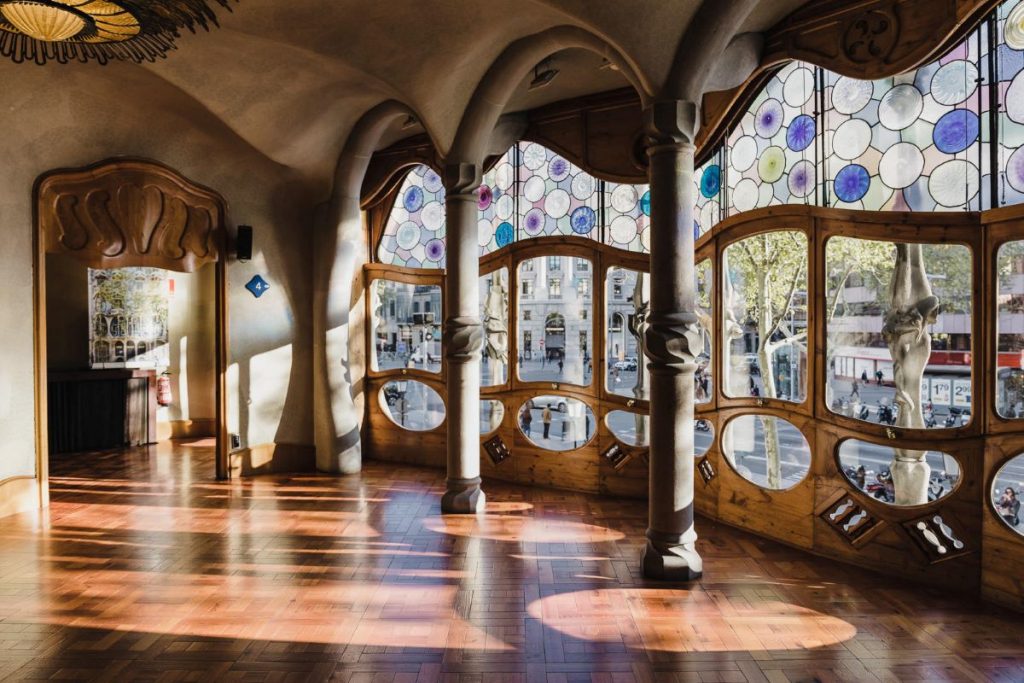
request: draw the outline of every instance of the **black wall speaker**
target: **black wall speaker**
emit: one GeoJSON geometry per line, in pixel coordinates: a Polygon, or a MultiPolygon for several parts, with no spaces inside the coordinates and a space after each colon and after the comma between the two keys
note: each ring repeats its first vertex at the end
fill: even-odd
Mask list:
{"type": "Polygon", "coordinates": [[[237,230],[236,247],[236,255],[238,260],[244,262],[250,261],[252,257],[253,237],[253,230],[251,226],[245,225],[240,225],[237,230]]]}

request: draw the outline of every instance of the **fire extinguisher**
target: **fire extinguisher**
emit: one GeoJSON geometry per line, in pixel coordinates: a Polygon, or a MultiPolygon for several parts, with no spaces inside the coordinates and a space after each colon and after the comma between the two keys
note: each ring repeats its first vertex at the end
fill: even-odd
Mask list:
{"type": "Polygon", "coordinates": [[[157,378],[157,403],[161,406],[169,406],[172,402],[172,392],[169,372],[164,372],[157,378]]]}

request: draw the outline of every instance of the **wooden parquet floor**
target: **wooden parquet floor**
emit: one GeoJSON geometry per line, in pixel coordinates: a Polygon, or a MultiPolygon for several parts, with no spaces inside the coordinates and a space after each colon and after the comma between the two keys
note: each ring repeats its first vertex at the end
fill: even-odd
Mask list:
{"type": "Polygon", "coordinates": [[[637,573],[646,509],[641,503],[489,483],[489,512],[477,518],[440,516],[442,472],[371,463],[359,477],[290,476],[215,483],[209,443],[178,444],[60,459],[53,463],[52,508],[42,517],[32,514],[0,519],[0,681],[178,681],[499,682],[596,683],[712,681],[1024,681],[1024,617],[819,559],[707,521],[698,521],[706,578],[692,586],[647,583],[637,573]]]}

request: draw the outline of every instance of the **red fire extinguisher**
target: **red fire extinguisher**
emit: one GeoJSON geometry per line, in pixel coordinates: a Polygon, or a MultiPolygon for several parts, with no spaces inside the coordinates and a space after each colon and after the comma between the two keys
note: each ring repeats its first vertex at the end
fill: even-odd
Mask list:
{"type": "Polygon", "coordinates": [[[172,402],[172,392],[169,372],[164,372],[157,378],[157,403],[161,406],[169,406],[172,402]]]}

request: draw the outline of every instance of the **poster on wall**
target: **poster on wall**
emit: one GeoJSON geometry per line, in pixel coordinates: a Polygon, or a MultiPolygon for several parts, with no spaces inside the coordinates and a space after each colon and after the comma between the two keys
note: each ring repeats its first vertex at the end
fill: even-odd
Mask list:
{"type": "Polygon", "coordinates": [[[922,405],[923,405],[929,402],[931,397],[930,388],[930,381],[926,378],[922,378],[921,385],[921,401],[922,405]]]}
{"type": "Polygon", "coordinates": [[[931,381],[931,399],[934,405],[950,406],[951,401],[952,382],[948,379],[937,379],[933,378],[931,381]]]}
{"type": "Polygon", "coordinates": [[[969,408],[971,404],[971,384],[970,380],[962,379],[953,380],[953,406],[964,408],[969,408]]]}
{"type": "Polygon", "coordinates": [[[90,363],[93,368],[134,367],[166,367],[169,363],[168,334],[169,308],[169,293],[167,272],[160,269],[148,268],[122,268],[106,270],[89,270],[90,363]]]}

